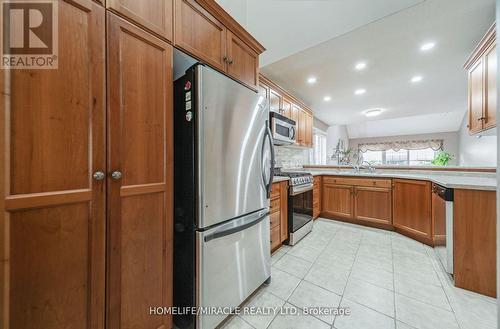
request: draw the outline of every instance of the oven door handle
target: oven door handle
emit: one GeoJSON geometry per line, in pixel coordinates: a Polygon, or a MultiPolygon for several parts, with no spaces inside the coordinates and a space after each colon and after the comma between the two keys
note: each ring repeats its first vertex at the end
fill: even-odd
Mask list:
{"type": "Polygon", "coordinates": [[[272,134],[267,121],[266,120],[265,127],[265,132],[262,145],[261,154],[261,158],[264,158],[264,153],[266,141],[267,139],[269,142],[270,152],[271,154],[269,178],[266,182],[266,170],[265,166],[268,164],[263,164],[262,171],[262,177],[263,181],[266,191],[267,198],[270,198],[272,182],[273,182],[273,176],[275,165],[275,152],[273,142],[272,134]]]}
{"type": "Polygon", "coordinates": [[[294,190],[293,186],[292,189],[290,190],[290,194],[291,196],[295,196],[302,193],[312,190],[313,190],[314,186],[312,185],[305,188],[300,188],[296,190],[294,190]]]}

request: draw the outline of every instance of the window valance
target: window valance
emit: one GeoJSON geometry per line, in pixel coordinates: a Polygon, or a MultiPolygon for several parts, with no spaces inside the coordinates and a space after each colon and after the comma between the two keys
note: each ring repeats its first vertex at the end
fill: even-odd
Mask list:
{"type": "Polygon", "coordinates": [[[401,141],[383,142],[367,143],[358,145],[358,149],[362,152],[373,151],[380,151],[393,150],[397,152],[402,149],[410,150],[414,150],[425,149],[430,148],[436,151],[443,149],[443,140],[414,140],[412,141],[401,141]]]}

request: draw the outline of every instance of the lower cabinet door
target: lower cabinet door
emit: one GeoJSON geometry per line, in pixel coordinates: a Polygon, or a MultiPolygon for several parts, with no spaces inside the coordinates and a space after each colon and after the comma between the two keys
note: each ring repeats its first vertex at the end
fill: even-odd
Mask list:
{"type": "Polygon", "coordinates": [[[431,183],[426,181],[395,179],[393,182],[393,224],[396,229],[401,231],[405,234],[426,244],[432,244],[431,221],[431,183]]]}
{"type": "Polygon", "coordinates": [[[173,192],[173,105],[172,46],[108,12],[108,172],[113,174],[108,176],[108,323],[107,328],[113,329],[126,328],[139,328],[148,329],[171,328],[171,316],[148,316],[149,306],[161,305],[172,306],[173,192]]]}
{"type": "Polygon", "coordinates": [[[354,207],[353,200],[354,188],[351,186],[337,185],[327,184],[323,184],[322,191],[322,211],[324,214],[334,218],[352,219],[354,215],[354,207]]]}
{"type": "Polygon", "coordinates": [[[355,219],[363,222],[374,223],[391,226],[392,224],[392,193],[391,189],[366,187],[355,187],[355,219]]]}
{"type": "Polygon", "coordinates": [[[273,227],[275,228],[270,229],[270,245],[271,251],[275,251],[274,250],[281,245],[280,230],[280,226],[273,227]]]}

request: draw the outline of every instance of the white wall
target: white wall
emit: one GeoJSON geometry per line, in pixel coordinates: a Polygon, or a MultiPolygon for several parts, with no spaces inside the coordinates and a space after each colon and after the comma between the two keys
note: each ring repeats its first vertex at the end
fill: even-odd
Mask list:
{"type": "Polygon", "coordinates": [[[337,165],[336,161],[332,160],[331,159],[332,154],[338,143],[339,139],[342,139],[346,148],[348,147],[349,143],[349,138],[346,125],[331,125],[327,130],[327,164],[337,165]]]}
{"type": "Polygon", "coordinates": [[[458,132],[448,132],[444,133],[421,134],[413,135],[391,136],[386,137],[366,138],[349,139],[349,146],[354,149],[358,149],[358,145],[360,144],[378,142],[387,142],[403,140],[420,140],[439,139],[443,139],[443,147],[446,152],[448,152],[454,156],[454,160],[450,161],[450,165],[458,165],[459,161],[459,137],[458,132]]]}
{"type": "Polygon", "coordinates": [[[246,28],[247,26],[247,0],[216,0],[217,3],[237,21],[241,25],[246,28]]]}
{"type": "Polygon", "coordinates": [[[459,134],[459,165],[464,166],[493,167],[497,167],[497,137],[495,131],[495,135],[477,137],[469,135],[467,125],[467,116],[465,116],[459,134]]]}

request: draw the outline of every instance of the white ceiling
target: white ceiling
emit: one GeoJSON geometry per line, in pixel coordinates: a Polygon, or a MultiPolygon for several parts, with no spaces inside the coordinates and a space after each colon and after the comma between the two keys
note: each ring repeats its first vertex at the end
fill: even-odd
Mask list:
{"type": "MultiPolygon", "coordinates": [[[[456,112],[466,113],[467,76],[462,66],[469,54],[494,20],[495,0],[428,0],[423,3],[291,56],[263,68],[264,73],[300,97],[313,108],[316,116],[328,124],[352,124],[376,120],[409,117],[425,114],[456,112]],[[366,118],[362,112],[367,109],[380,107],[387,110],[379,116],[374,118],[366,118]],[[425,54],[420,53],[419,45],[431,39],[437,43],[436,48],[425,54]],[[360,60],[368,62],[368,68],[361,72],[354,71],[353,65],[360,60]],[[318,81],[313,87],[304,82],[309,75],[317,75],[318,81]],[[422,75],[425,79],[416,85],[408,81],[416,74],[422,75]],[[364,87],[367,91],[363,96],[354,96],[354,90],[364,87]],[[327,103],[322,100],[326,94],[333,99],[327,103]]],[[[423,129],[408,123],[406,134],[414,134],[423,129]]],[[[398,128],[390,125],[383,125],[389,136],[398,128]]],[[[446,122],[442,121],[442,131],[449,129],[446,122]]],[[[367,128],[364,135],[369,136],[375,133],[367,128]]]]}
{"type": "Polygon", "coordinates": [[[409,135],[424,134],[450,132],[458,131],[464,118],[464,113],[456,111],[455,112],[428,114],[406,117],[390,119],[385,119],[359,122],[347,125],[347,130],[349,138],[362,138],[379,137],[409,135]]]}
{"type": "Polygon", "coordinates": [[[270,0],[215,0],[267,48],[266,52],[260,56],[260,65],[264,66],[308,48],[353,30],[357,28],[414,5],[425,0],[270,0]]]}

